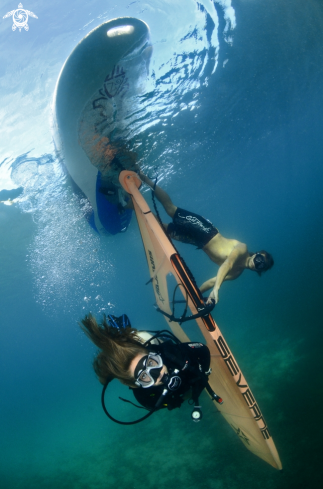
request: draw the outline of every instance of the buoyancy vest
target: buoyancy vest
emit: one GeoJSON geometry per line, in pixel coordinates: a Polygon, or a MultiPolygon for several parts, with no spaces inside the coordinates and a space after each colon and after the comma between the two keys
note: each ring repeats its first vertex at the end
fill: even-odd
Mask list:
{"type": "MultiPolygon", "coordinates": [[[[181,406],[185,399],[191,397],[196,404],[199,396],[207,383],[207,377],[206,373],[209,369],[210,361],[210,353],[207,347],[201,343],[186,343],[174,344],[170,341],[166,341],[158,345],[154,345],[150,344],[146,346],[148,350],[160,354],[168,370],[168,378],[171,379],[175,370],[179,372],[175,374],[181,379],[177,383],[176,388],[170,389],[165,397],[163,404],[159,407],[166,407],[170,410],[181,406]]],[[[165,388],[165,382],[163,384],[146,388],[133,388],[133,393],[137,401],[143,406],[148,409],[153,409],[162,393],[165,388]]]]}

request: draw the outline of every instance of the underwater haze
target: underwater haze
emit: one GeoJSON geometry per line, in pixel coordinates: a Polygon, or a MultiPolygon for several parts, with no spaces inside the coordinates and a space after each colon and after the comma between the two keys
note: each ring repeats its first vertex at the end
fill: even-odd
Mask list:
{"type": "MultiPolygon", "coordinates": [[[[53,1],[26,0],[22,6],[37,15],[28,19],[29,30],[12,30],[13,18],[5,14],[18,8],[18,0],[1,2],[0,43],[0,388],[0,488],[5,489],[137,489],[141,488],[178,489],[316,489],[322,486],[322,342],[323,138],[323,4],[321,0],[131,0],[53,1]],[[101,387],[91,366],[96,350],[77,325],[85,313],[128,315],[135,329],[164,329],[166,322],[156,313],[145,255],[135,217],[125,233],[100,238],[84,218],[89,203],[74,192],[71,182],[56,156],[52,136],[52,104],[55,85],[63,64],[79,41],[102,22],[122,16],[138,17],[149,25],[153,49],[144,115],[133,125],[131,142],[138,155],[138,162],[151,177],[156,176],[175,204],[209,218],[223,235],[247,243],[250,250],[266,249],[274,256],[275,266],[261,277],[247,271],[236,281],[223,283],[213,315],[235,356],[263,412],[283,464],[283,473],[274,469],[248,451],[206,396],[202,396],[203,418],[199,424],[191,422],[191,407],[185,403],[180,409],[157,413],[142,423],[131,426],[114,425],[105,415],[100,404],[101,387]]],[[[202,252],[184,244],[175,243],[199,284],[216,274],[216,267],[202,252]]],[[[118,395],[131,399],[129,390],[113,382],[107,393],[107,405],[119,419],[136,419],[143,412],[118,400],[118,395]]],[[[192,340],[201,338],[194,324],[184,326],[192,340]]],[[[143,192],[151,206],[150,191],[143,192]]],[[[169,219],[160,208],[162,219],[169,219]]]]}

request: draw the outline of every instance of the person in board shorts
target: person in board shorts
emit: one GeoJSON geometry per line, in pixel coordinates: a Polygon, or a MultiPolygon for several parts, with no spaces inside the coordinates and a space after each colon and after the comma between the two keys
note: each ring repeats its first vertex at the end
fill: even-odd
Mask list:
{"type": "Polygon", "coordinates": [[[171,223],[163,225],[169,237],[176,240],[196,246],[204,251],[212,261],[219,266],[217,275],[209,279],[201,285],[200,289],[202,293],[210,289],[212,289],[207,301],[208,304],[212,298],[217,304],[219,290],[223,282],[227,280],[234,280],[240,276],[245,269],[255,271],[259,275],[268,270],[275,264],[273,258],[269,253],[264,250],[254,253],[248,251],[246,244],[239,242],[238,240],[226,238],[220,234],[218,230],[210,221],[199,215],[176,206],[172,201],[168,194],[148,177],[139,170],[139,176],[143,182],[152,188],[157,199],[163,206],[166,212],[172,219],[171,223]]]}

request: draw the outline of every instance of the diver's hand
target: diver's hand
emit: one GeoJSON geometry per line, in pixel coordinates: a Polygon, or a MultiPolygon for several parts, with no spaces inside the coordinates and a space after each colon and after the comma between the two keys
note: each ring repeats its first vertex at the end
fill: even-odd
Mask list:
{"type": "Polygon", "coordinates": [[[212,300],[214,300],[215,304],[217,304],[219,299],[218,298],[218,290],[214,289],[213,289],[208,298],[206,302],[206,304],[211,304],[212,300]]]}

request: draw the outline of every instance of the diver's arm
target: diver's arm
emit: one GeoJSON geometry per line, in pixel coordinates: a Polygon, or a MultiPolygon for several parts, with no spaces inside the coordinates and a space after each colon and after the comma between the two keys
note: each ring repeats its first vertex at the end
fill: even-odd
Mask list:
{"type": "Polygon", "coordinates": [[[147,176],[140,171],[139,176],[143,182],[147,184],[153,190],[155,195],[157,199],[163,206],[167,214],[168,214],[172,219],[178,207],[174,205],[170,197],[165,190],[164,190],[160,187],[147,176]]]}
{"type": "Polygon", "coordinates": [[[218,302],[218,292],[226,276],[231,269],[232,267],[228,257],[220,267],[218,271],[218,273],[216,277],[213,289],[209,295],[208,299],[206,303],[210,304],[212,299],[214,300],[216,305],[218,302]]]}
{"type": "Polygon", "coordinates": [[[199,289],[200,289],[201,293],[203,293],[213,287],[214,287],[216,280],[216,276],[208,280],[201,285],[199,289]]]}
{"type": "Polygon", "coordinates": [[[200,366],[201,364],[202,371],[204,374],[209,371],[210,367],[211,357],[209,348],[205,345],[203,345],[203,346],[197,349],[198,359],[200,366]]]}
{"type": "MultiPolygon", "coordinates": [[[[208,301],[207,299],[207,304],[211,302],[212,298],[217,304],[218,300],[218,292],[223,282],[228,279],[227,276],[232,269],[241,258],[241,257],[247,253],[247,248],[245,244],[239,243],[232,251],[225,261],[223,262],[218,271],[213,289],[209,296],[208,301]]],[[[239,276],[241,272],[236,275],[239,276]]]]}

